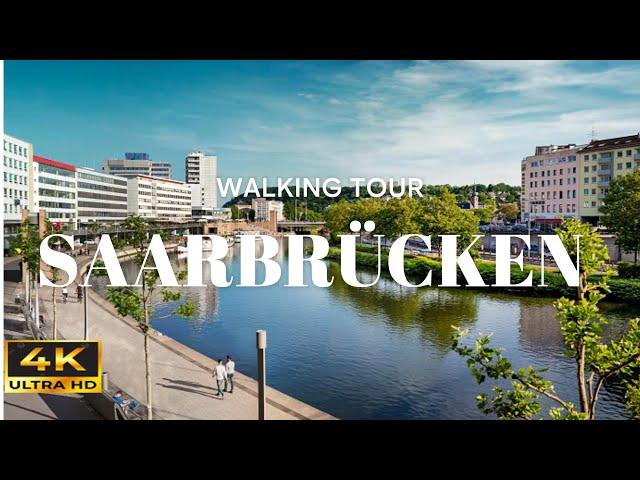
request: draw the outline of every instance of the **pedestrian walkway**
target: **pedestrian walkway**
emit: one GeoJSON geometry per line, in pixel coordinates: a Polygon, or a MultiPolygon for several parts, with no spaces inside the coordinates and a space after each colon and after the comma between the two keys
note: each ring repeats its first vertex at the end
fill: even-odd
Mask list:
{"type": "Polygon", "coordinates": [[[86,403],[81,395],[73,394],[51,394],[5,393],[4,410],[4,420],[99,420],[100,418],[90,406],[86,403]]]}
{"type": "MultiPolygon", "coordinates": [[[[85,401],[81,395],[67,394],[60,395],[44,394],[32,394],[22,393],[18,394],[4,393],[4,419],[9,420],[53,420],[57,419],[70,420],[96,420],[101,419],[85,401]]],[[[13,282],[4,282],[4,337],[8,340],[29,340],[33,338],[19,307],[15,302],[16,295],[24,296],[23,286],[13,282]]]]}
{"type": "MultiPolygon", "coordinates": [[[[215,396],[215,382],[212,376],[215,361],[170,338],[153,331],[150,344],[151,348],[154,418],[160,419],[258,419],[257,381],[236,372],[234,394],[225,394],[224,399],[215,396]]],[[[119,317],[111,305],[90,288],[89,293],[88,317],[89,338],[102,340],[103,368],[108,372],[109,380],[135,398],[144,401],[146,397],[143,336],[133,320],[119,317]]],[[[334,419],[330,415],[268,387],[266,415],[267,419],[334,419]]],[[[82,339],[84,330],[83,304],[72,294],[65,305],[60,297],[57,304],[58,330],[65,339],[82,339]]],[[[41,305],[46,310],[49,323],[51,308],[51,288],[41,288],[41,305]]],[[[70,292],[75,293],[75,284],[69,287],[70,292]]]]}

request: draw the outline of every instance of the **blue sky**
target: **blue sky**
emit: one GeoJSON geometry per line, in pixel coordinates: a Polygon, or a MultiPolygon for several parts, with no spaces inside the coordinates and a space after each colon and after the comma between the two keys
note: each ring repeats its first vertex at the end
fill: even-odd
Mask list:
{"type": "Polygon", "coordinates": [[[519,160],[533,152],[535,145],[589,141],[593,128],[597,138],[634,134],[640,130],[640,62],[488,61],[429,62],[369,61],[6,61],[5,66],[5,131],[32,142],[37,154],[78,165],[100,168],[102,160],[129,151],[149,152],[153,159],[172,161],[176,178],[184,178],[184,155],[191,150],[202,150],[219,156],[219,175],[223,177],[301,176],[316,177],[422,177],[426,183],[519,183],[519,160]]]}

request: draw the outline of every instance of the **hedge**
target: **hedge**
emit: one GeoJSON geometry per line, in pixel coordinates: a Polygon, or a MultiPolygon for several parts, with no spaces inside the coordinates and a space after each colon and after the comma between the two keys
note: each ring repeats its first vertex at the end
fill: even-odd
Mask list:
{"type": "Polygon", "coordinates": [[[626,279],[640,279],[640,264],[636,264],[629,262],[620,262],[617,264],[618,270],[618,274],[619,278],[626,279]]]}
{"type": "MultiPolygon", "coordinates": [[[[553,272],[545,272],[545,279],[546,287],[539,286],[541,273],[539,267],[525,265],[524,270],[520,270],[516,265],[511,270],[511,283],[518,283],[522,281],[528,276],[529,272],[533,272],[533,287],[529,288],[515,287],[490,287],[493,289],[527,295],[552,296],[558,297],[562,296],[571,297],[576,296],[576,287],[568,287],[561,274],[553,272]]],[[[440,283],[442,265],[440,261],[429,257],[417,257],[405,256],[404,266],[407,277],[413,277],[421,281],[432,270],[432,286],[440,283]]],[[[640,280],[611,278],[608,283],[611,291],[607,295],[607,300],[617,301],[625,303],[640,304],[640,280]]],[[[475,264],[485,283],[492,285],[495,281],[495,262],[476,259],[475,264]]],[[[357,265],[377,269],[377,254],[364,252],[357,248],[356,255],[357,265]]],[[[340,248],[330,248],[327,258],[333,260],[340,260],[340,248]]],[[[388,255],[384,252],[381,257],[381,264],[384,271],[388,272],[388,255]]],[[[458,269],[458,280],[461,285],[465,285],[465,278],[458,269]]],[[[597,276],[591,279],[597,281],[597,276]]]]}

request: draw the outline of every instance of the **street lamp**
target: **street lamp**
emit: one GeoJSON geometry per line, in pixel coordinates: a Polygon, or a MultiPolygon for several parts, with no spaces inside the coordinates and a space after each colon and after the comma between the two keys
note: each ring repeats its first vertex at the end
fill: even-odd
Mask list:
{"type": "Polygon", "coordinates": [[[266,330],[256,330],[256,337],[257,358],[258,372],[258,416],[259,420],[265,420],[266,402],[266,365],[265,361],[267,341],[266,336],[266,330]]]}
{"type": "Polygon", "coordinates": [[[88,320],[88,287],[86,286],[88,279],[88,274],[85,274],[84,281],[82,286],[83,290],[83,299],[84,321],[84,340],[88,340],[89,335],[88,320]]]}

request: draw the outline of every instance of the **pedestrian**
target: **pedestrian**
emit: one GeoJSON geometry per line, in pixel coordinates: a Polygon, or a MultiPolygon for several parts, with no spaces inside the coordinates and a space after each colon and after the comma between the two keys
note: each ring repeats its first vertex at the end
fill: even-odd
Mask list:
{"type": "Polygon", "coordinates": [[[78,302],[82,302],[83,292],[83,288],[79,285],[78,284],[76,289],[78,302]]]}
{"type": "Polygon", "coordinates": [[[63,303],[67,303],[68,295],[68,289],[65,285],[62,290],[63,299],[63,303]]]}
{"type": "Polygon", "coordinates": [[[224,390],[226,393],[227,389],[227,383],[230,387],[229,393],[233,393],[234,385],[235,363],[230,355],[227,355],[226,360],[225,368],[226,376],[224,390]]]}
{"type": "Polygon", "coordinates": [[[217,386],[217,391],[216,396],[220,396],[224,397],[223,390],[223,384],[226,380],[227,376],[226,372],[225,367],[222,362],[222,359],[218,359],[216,367],[215,366],[213,377],[215,378],[217,386]]]}

